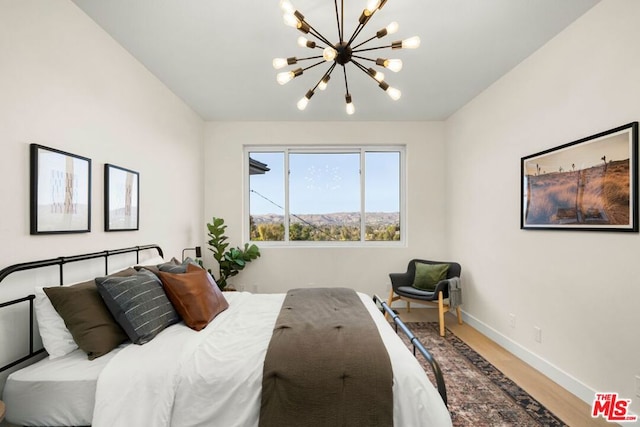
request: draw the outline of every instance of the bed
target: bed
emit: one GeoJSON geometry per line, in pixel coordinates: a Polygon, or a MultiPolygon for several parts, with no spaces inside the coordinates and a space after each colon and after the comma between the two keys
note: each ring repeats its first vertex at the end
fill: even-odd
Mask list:
{"type": "MultiPolygon", "coordinates": [[[[76,348],[52,359],[41,346],[39,336],[48,334],[34,321],[36,297],[31,294],[4,302],[2,280],[18,272],[42,268],[59,270],[59,278],[53,285],[68,284],[63,277],[70,264],[104,259],[104,275],[129,266],[164,262],[162,250],[155,244],[13,265],[0,271],[0,320],[4,309],[14,312],[20,307],[29,312],[27,328],[16,328],[20,335],[29,336],[26,354],[16,354],[1,368],[0,372],[13,372],[7,377],[2,396],[7,408],[7,420],[17,425],[61,425],[125,426],[136,425],[172,426],[222,425],[229,426],[260,426],[263,367],[268,347],[286,294],[254,294],[246,292],[225,292],[224,297],[229,306],[216,315],[207,326],[198,331],[186,325],[186,320],[171,323],[142,345],[124,342],[105,354],[89,360],[85,351],[76,348]],[[111,258],[134,254],[135,260],[129,264],[121,259],[118,268],[111,258]]],[[[437,363],[386,304],[378,299],[358,293],[357,297],[370,316],[389,356],[393,373],[393,426],[445,426],[452,424],[446,405],[446,389],[437,363]],[[407,333],[416,350],[430,362],[436,375],[437,388],[432,385],[419,363],[396,334],[398,330],[407,333]],[[380,310],[387,310],[397,325],[394,332],[380,310]]],[[[37,283],[48,287],[53,283],[37,283]]],[[[42,315],[39,323],[47,322],[42,315]]]]}

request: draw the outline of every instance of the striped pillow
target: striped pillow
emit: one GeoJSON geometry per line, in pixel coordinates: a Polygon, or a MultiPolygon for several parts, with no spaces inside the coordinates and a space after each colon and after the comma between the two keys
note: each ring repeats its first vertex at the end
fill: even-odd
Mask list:
{"type": "Polygon", "coordinates": [[[96,278],[96,284],[99,292],[110,312],[124,330],[131,341],[136,344],[143,344],[150,341],[161,331],[165,328],[180,321],[180,317],[167,297],[158,278],[152,273],[142,269],[136,275],[128,277],[106,277],[96,278]]]}

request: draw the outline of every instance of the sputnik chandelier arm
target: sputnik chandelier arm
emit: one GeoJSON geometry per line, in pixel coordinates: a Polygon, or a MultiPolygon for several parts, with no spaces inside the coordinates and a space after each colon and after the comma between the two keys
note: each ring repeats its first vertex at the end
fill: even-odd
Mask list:
{"type": "Polygon", "coordinates": [[[347,114],[353,114],[355,110],[349,88],[347,74],[347,64],[351,63],[377,82],[379,87],[385,91],[393,100],[398,100],[401,96],[401,92],[384,81],[384,74],[372,68],[368,68],[355,60],[371,61],[377,66],[396,72],[400,71],[403,65],[401,59],[369,58],[361,55],[366,52],[382,49],[413,49],[419,47],[420,43],[419,37],[413,37],[386,45],[372,47],[360,48],[368,43],[394,33],[398,30],[398,22],[392,22],[386,27],[377,31],[373,36],[355,45],[354,43],[374,14],[386,4],[387,0],[368,0],[365,8],[360,15],[357,25],[349,39],[345,43],[344,34],[344,0],[334,1],[338,38],[338,42],[333,44],[312,26],[302,13],[295,9],[289,0],[280,0],[280,6],[284,13],[284,20],[285,24],[297,29],[303,33],[317,39],[312,41],[302,35],[297,40],[299,47],[314,49],[322,49],[322,55],[302,57],[274,58],[272,67],[279,69],[307,60],[322,59],[305,68],[300,67],[292,70],[278,73],[277,78],[278,83],[283,85],[303,74],[306,70],[328,62],[330,66],[312,89],[308,90],[304,97],[298,101],[297,106],[300,110],[304,110],[317,89],[322,90],[326,88],[332,73],[337,65],[342,66],[344,76],[346,109],[347,114]]]}

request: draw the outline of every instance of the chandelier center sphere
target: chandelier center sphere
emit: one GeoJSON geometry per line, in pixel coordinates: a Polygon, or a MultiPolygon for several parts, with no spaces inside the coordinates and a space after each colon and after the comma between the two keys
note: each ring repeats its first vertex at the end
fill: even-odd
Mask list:
{"type": "Polygon", "coordinates": [[[344,65],[351,61],[352,55],[352,49],[349,44],[343,41],[335,45],[334,48],[337,52],[335,62],[341,65],[344,65]]]}

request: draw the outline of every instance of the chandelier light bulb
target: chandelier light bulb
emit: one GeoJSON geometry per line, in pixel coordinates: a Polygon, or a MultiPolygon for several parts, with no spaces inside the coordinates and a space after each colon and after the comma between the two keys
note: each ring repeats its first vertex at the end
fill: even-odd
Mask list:
{"type": "Polygon", "coordinates": [[[386,92],[391,99],[395,101],[399,100],[401,96],[401,91],[397,89],[392,87],[388,87],[388,88],[386,91],[386,92]]]}
{"type": "Polygon", "coordinates": [[[403,64],[401,60],[399,59],[391,59],[377,58],[375,62],[378,66],[384,67],[394,72],[399,72],[402,68],[403,64]]]}
{"type": "Polygon", "coordinates": [[[280,69],[288,65],[287,60],[286,58],[274,58],[272,62],[274,69],[280,69]]]}
{"type": "Polygon", "coordinates": [[[284,24],[290,27],[295,28],[299,28],[300,23],[298,19],[292,14],[294,13],[284,13],[283,18],[284,24]]]}
{"type": "Polygon", "coordinates": [[[300,36],[297,40],[297,44],[301,47],[305,47],[312,48],[312,49],[316,47],[316,43],[313,41],[309,40],[305,37],[304,36],[300,36]]]}
{"type": "Polygon", "coordinates": [[[290,71],[282,72],[277,74],[277,82],[281,85],[283,85],[287,83],[296,77],[303,74],[303,72],[302,68],[300,68],[290,71]]]}
{"type": "Polygon", "coordinates": [[[365,10],[365,14],[369,16],[370,15],[374,13],[380,6],[381,0],[368,0],[367,5],[365,10]]]}
{"type": "Polygon", "coordinates": [[[401,92],[397,89],[390,86],[384,81],[379,82],[379,87],[387,93],[389,97],[395,101],[399,100],[401,96],[401,92]]]}
{"type": "Polygon", "coordinates": [[[420,45],[420,39],[417,35],[413,37],[409,38],[402,41],[402,48],[405,49],[415,49],[419,47],[420,45]]]}
{"type": "Polygon", "coordinates": [[[286,71],[288,72],[282,72],[277,74],[277,81],[280,85],[284,85],[290,81],[295,77],[294,72],[290,71],[286,71]]]}
{"type": "Polygon", "coordinates": [[[403,65],[402,60],[398,59],[389,59],[384,61],[384,67],[394,72],[398,72],[402,69],[403,65]]]}
{"type": "MultiPolygon", "coordinates": [[[[376,32],[376,36],[377,38],[381,38],[387,35],[396,33],[397,32],[399,27],[398,23],[394,21],[395,22],[392,22],[386,27],[376,32]]],[[[396,44],[400,43],[400,46],[402,42],[395,42],[396,44]]],[[[393,44],[392,47],[394,46],[393,44]]]]}
{"type": "Polygon", "coordinates": [[[388,35],[393,34],[397,32],[399,28],[399,24],[395,21],[393,21],[386,27],[385,28],[387,32],[388,35]]]}
{"type": "Polygon", "coordinates": [[[355,108],[353,104],[354,103],[347,103],[346,106],[346,113],[349,115],[353,115],[355,112],[355,108]]]}
{"type": "Polygon", "coordinates": [[[326,89],[328,85],[328,81],[330,80],[330,75],[327,75],[326,77],[322,79],[320,83],[318,85],[318,89],[322,91],[323,91],[326,89]]]}
{"type": "Polygon", "coordinates": [[[346,113],[349,115],[353,115],[355,111],[355,108],[352,102],[352,100],[351,95],[347,94],[345,97],[346,103],[346,113]]]}
{"type": "Polygon", "coordinates": [[[288,71],[289,72],[282,72],[277,74],[277,82],[281,85],[283,85],[287,83],[292,80],[294,76],[292,72],[288,71]]]}
{"type": "Polygon", "coordinates": [[[290,57],[288,58],[275,58],[272,62],[273,67],[276,69],[280,69],[288,65],[292,65],[297,63],[297,58],[295,57],[290,57]]]}
{"type": "Polygon", "coordinates": [[[281,0],[280,3],[280,7],[285,13],[292,14],[295,12],[295,9],[292,4],[289,0],[281,0]]]}
{"type": "Polygon", "coordinates": [[[368,71],[371,76],[377,81],[379,82],[379,83],[383,81],[385,76],[384,73],[380,72],[377,71],[371,68],[369,68],[368,71]]]}
{"type": "Polygon", "coordinates": [[[323,58],[328,62],[335,60],[335,59],[337,55],[337,51],[332,47],[326,47],[323,51],[323,58]]]}
{"type": "Polygon", "coordinates": [[[301,111],[305,110],[308,104],[309,99],[306,96],[302,98],[297,102],[297,108],[301,111]]]}
{"type": "Polygon", "coordinates": [[[302,111],[306,108],[310,99],[314,94],[313,90],[308,90],[304,97],[299,100],[297,104],[297,108],[302,111]]]}

